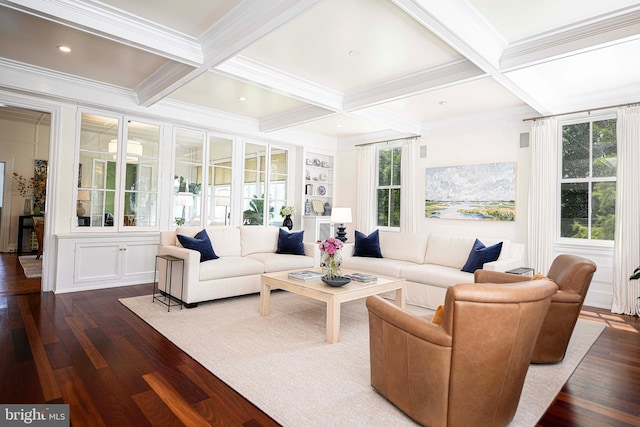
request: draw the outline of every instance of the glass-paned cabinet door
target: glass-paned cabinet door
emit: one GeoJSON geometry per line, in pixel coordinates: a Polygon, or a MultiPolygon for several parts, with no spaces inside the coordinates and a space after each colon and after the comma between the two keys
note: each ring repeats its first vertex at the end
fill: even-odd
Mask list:
{"type": "Polygon", "coordinates": [[[281,207],[287,205],[288,166],[288,151],[283,149],[273,148],[270,151],[270,157],[269,164],[270,168],[269,175],[269,211],[275,215],[269,215],[269,225],[276,226],[281,226],[284,219],[279,214],[281,207]]]}
{"type": "Polygon", "coordinates": [[[120,144],[124,152],[125,175],[124,180],[124,200],[122,225],[126,227],[155,227],[158,223],[157,213],[158,197],[158,177],[159,161],[160,127],[154,124],[150,124],[133,121],[129,121],[127,127],[127,137],[126,144],[120,144]]]}
{"type": "MultiPolygon", "coordinates": [[[[243,194],[243,206],[242,225],[263,225],[265,212],[264,205],[265,199],[266,177],[266,155],[267,147],[262,145],[247,143],[245,145],[244,163],[243,194]]],[[[273,217],[273,211],[269,211],[269,217],[273,217]]]]}
{"type": "Polygon", "coordinates": [[[209,164],[207,180],[207,191],[209,208],[208,211],[208,225],[218,226],[230,225],[232,216],[231,211],[232,175],[233,141],[225,138],[211,135],[209,138],[209,164]]]}
{"type": "Polygon", "coordinates": [[[83,113],[81,117],[77,190],[76,196],[77,204],[76,210],[78,227],[114,227],[114,215],[116,211],[117,143],[120,122],[118,118],[106,117],[88,113],[83,113]]]}
{"type": "Polygon", "coordinates": [[[182,225],[201,226],[202,202],[203,195],[202,186],[204,177],[202,168],[203,162],[203,151],[205,134],[201,132],[177,128],[175,132],[175,149],[173,199],[173,223],[178,226],[182,225]]]}

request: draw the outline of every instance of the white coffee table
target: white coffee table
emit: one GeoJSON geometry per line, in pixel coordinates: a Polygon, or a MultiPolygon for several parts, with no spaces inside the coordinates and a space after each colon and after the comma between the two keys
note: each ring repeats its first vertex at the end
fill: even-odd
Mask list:
{"type": "MultiPolygon", "coordinates": [[[[326,329],[327,342],[334,343],[339,342],[340,328],[340,303],[367,297],[373,295],[396,290],[396,305],[405,309],[405,280],[379,276],[376,282],[368,283],[351,282],[341,287],[331,287],[323,283],[320,279],[306,282],[287,278],[289,271],[262,274],[260,296],[260,312],[264,317],[270,313],[270,295],[271,289],[281,289],[317,300],[326,302],[327,306],[326,329]]],[[[356,271],[341,270],[343,274],[350,274],[356,271]]]]}

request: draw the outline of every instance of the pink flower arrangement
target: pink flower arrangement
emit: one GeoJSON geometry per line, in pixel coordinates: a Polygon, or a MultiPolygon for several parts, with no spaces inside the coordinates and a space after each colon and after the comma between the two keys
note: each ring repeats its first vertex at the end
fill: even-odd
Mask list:
{"type": "Polygon", "coordinates": [[[330,255],[334,255],[337,251],[343,247],[343,242],[333,237],[331,237],[319,243],[319,247],[322,252],[325,252],[330,255]]]}

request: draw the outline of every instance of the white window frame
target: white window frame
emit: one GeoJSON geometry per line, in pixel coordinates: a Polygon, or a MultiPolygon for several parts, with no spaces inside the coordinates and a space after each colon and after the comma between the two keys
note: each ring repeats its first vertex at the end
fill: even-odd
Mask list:
{"type": "Polygon", "coordinates": [[[596,115],[585,118],[581,118],[562,121],[559,123],[558,130],[557,159],[558,157],[557,172],[557,209],[556,216],[557,220],[556,239],[559,244],[584,246],[603,247],[613,247],[615,241],[609,240],[591,239],[592,212],[592,184],[599,182],[612,182],[617,183],[616,177],[611,178],[607,177],[592,177],[593,169],[593,156],[592,123],[595,122],[608,120],[617,118],[615,114],[604,114],[602,115],[596,115]],[[584,239],[561,236],[562,230],[562,184],[567,184],[570,183],[588,183],[588,203],[589,237],[584,239]],[[590,123],[589,138],[589,177],[583,178],[563,178],[563,127],[570,125],[579,124],[582,123],[590,123]]]}
{"type": "MultiPolygon", "coordinates": [[[[393,150],[397,148],[401,149],[401,156],[402,154],[402,143],[396,143],[394,144],[389,144],[379,145],[375,147],[375,168],[374,175],[375,173],[374,201],[374,226],[380,230],[387,231],[394,231],[398,232],[401,231],[401,224],[397,226],[393,226],[387,225],[383,226],[378,224],[378,190],[382,189],[386,189],[390,190],[395,189],[399,189],[402,193],[402,182],[397,185],[379,186],[380,156],[380,152],[383,150],[393,150]]],[[[391,218],[391,203],[389,206],[389,218],[391,218]]],[[[401,219],[401,211],[402,207],[400,204],[400,211],[399,215],[401,219]]],[[[400,170],[400,176],[402,181],[402,174],[400,170]]],[[[393,166],[393,159],[392,164],[393,166]]],[[[393,170],[392,175],[393,177],[393,170]]]]}

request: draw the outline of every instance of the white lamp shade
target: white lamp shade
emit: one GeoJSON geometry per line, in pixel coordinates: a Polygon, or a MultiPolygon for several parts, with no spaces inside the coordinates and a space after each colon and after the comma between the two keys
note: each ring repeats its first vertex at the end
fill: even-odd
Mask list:
{"type": "Polygon", "coordinates": [[[178,206],[186,206],[188,207],[193,206],[193,194],[189,192],[179,192],[176,197],[175,199],[177,207],[178,206]]]}
{"type": "Polygon", "coordinates": [[[338,207],[332,209],[331,214],[331,222],[340,224],[345,223],[352,223],[352,217],[351,208],[338,207]]]}

